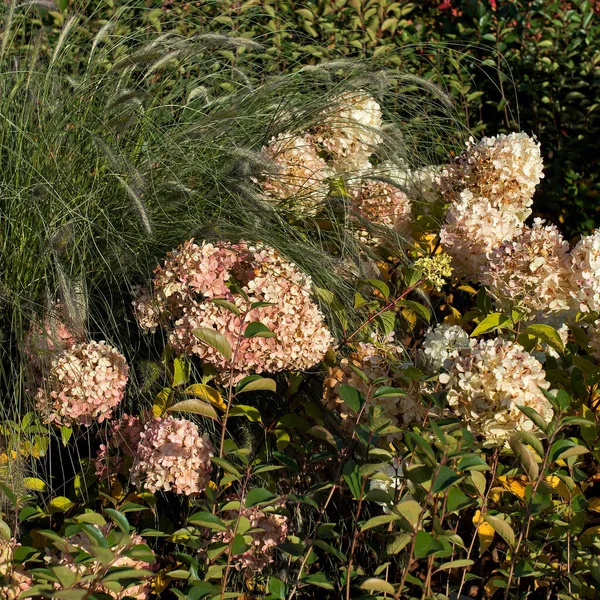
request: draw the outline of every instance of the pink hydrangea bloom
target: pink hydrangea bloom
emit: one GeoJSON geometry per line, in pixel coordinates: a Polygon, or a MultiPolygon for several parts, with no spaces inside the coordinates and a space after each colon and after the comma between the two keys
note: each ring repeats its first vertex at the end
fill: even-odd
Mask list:
{"type": "Polygon", "coordinates": [[[117,474],[125,475],[124,470],[127,458],[134,459],[140,441],[140,437],[143,427],[140,418],[124,414],[119,420],[110,423],[110,428],[107,440],[105,444],[101,444],[95,460],[96,475],[100,477],[104,477],[108,475],[117,474]]]}
{"type": "Polygon", "coordinates": [[[312,367],[322,359],[333,340],[318,306],[311,300],[311,280],[292,263],[282,257],[271,246],[223,243],[216,244],[204,243],[200,246],[190,240],[171,253],[163,265],[156,268],[152,298],[147,294],[138,297],[133,304],[140,326],[152,331],[161,323],[169,331],[169,343],[175,350],[197,355],[205,362],[213,365],[227,377],[232,369],[235,380],[249,373],[274,372],[285,370],[300,370],[312,367]],[[226,337],[233,349],[237,348],[235,364],[231,367],[223,356],[192,333],[194,328],[212,328],[226,337]],[[276,334],[275,337],[241,337],[248,323],[259,321],[276,334]],[[212,300],[224,299],[234,304],[239,311],[239,315],[212,300]],[[246,294],[248,299],[227,285],[235,284],[246,294]],[[268,302],[269,306],[251,307],[255,302],[268,302]]]}
{"type": "Polygon", "coordinates": [[[114,348],[103,342],[92,341],[75,345],[54,357],[51,362],[47,379],[44,387],[39,389],[37,395],[38,408],[47,416],[48,420],[60,424],[68,425],[76,423],[88,426],[95,422],[101,422],[111,417],[113,409],[121,402],[128,379],[128,368],[124,357],[114,348]]]}
{"type": "Polygon", "coordinates": [[[15,538],[7,540],[0,536],[0,579],[3,580],[0,584],[0,597],[4,600],[18,600],[23,592],[27,592],[33,585],[32,577],[19,565],[13,564],[13,558],[14,550],[20,545],[15,538]]]}
{"type": "Polygon", "coordinates": [[[206,434],[200,434],[196,425],[189,420],[168,417],[164,418],[154,418],[147,423],[141,433],[132,470],[132,481],[137,485],[142,485],[147,491],[154,493],[160,490],[189,495],[201,493],[208,484],[212,470],[211,458],[214,454],[214,448],[206,434]]]}
{"type": "Polygon", "coordinates": [[[314,216],[328,193],[327,177],[331,174],[324,160],[319,157],[316,147],[311,137],[307,134],[299,136],[282,134],[273,138],[263,150],[273,161],[277,168],[276,172],[266,174],[260,185],[267,197],[280,201],[290,200],[288,207],[300,214],[314,216]]]}
{"type": "MultiPolygon", "coordinates": [[[[264,509],[257,506],[241,508],[241,517],[248,520],[250,526],[247,533],[244,533],[244,538],[249,547],[244,553],[234,557],[232,564],[238,570],[249,570],[257,572],[267,567],[274,560],[273,555],[274,548],[285,541],[288,529],[288,518],[274,512],[268,512],[264,509]]],[[[233,528],[238,516],[237,511],[226,511],[222,516],[233,521],[231,527],[226,531],[215,533],[214,541],[230,543],[233,536],[233,528]]]]}

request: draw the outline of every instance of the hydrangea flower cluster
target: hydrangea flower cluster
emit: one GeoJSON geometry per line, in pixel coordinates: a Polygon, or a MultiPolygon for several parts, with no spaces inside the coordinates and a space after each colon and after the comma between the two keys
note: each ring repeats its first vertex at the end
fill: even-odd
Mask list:
{"type": "Polygon", "coordinates": [[[493,207],[516,214],[522,222],[530,215],[535,189],[544,175],[539,143],[533,138],[524,133],[512,133],[483,138],[476,144],[472,137],[467,144],[467,148],[447,171],[442,178],[442,187],[447,192],[458,194],[467,188],[476,197],[487,199],[493,207]]]}
{"type": "Polygon", "coordinates": [[[212,470],[211,458],[214,454],[214,449],[207,435],[199,433],[197,425],[187,420],[170,417],[162,418],[150,419],[141,432],[132,469],[132,480],[134,484],[140,485],[149,492],[154,493],[160,490],[188,495],[201,493],[208,484],[212,470]]]}
{"type": "Polygon", "coordinates": [[[533,314],[539,311],[546,313],[558,313],[570,310],[573,303],[570,282],[568,244],[554,225],[545,225],[541,219],[535,219],[532,227],[524,227],[520,235],[512,240],[503,242],[488,254],[488,259],[482,270],[481,281],[499,302],[501,306],[508,309],[515,305],[525,310],[527,314],[533,314]]]}
{"type": "MultiPolygon", "coordinates": [[[[78,561],[73,555],[82,552],[93,556],[92,543],[89,537],[81,532],[70,537],[65,540],[79,552],[60,552],[56,558],[58,564],[67,567],[82,578],[102,572],[106,567],[101,561],[78,561]]],[[[123,554],[129,549],[145,543],[142,537],[137,534],[133,534],[116,544],[110,547],[114,557],[111,563],[112,568],[126,568],[140,570],[150,570],[152,565],[145,561],[127,556],[123,554]]],[[[115,600],[123,600],[132,598],[136,600],[146,600],[151,592],[151,582],[149,577],[144,577],[141,583],[133,584],[116,592],[114,588],[99,584],[93,591],[102,593],[115,600]]],[[[105,537],[109,533],[108,526],[89,525],[105,537]]],[[[81,583],[82,589],[88,589],[90,580],[82,579],[81,583]]],[[[56,589],[62,589],[57,582],[56,589]]]]}
{"type": "Polygon", "coordinates": [[[91,341],[74,345],[52,359],[44,388],[39,388],[36,398],[40,411],[47,416],[49,421],[65,425],[76,423],[88,426],[95,422],[101,422],[111,417],[113,409],[121,402],[128,379],[128,368],[124,356],[115,349],[104,342],[91,341]]]}
{"type": "Polygon", "coordinates": [[[414,268],[419,269],[422,273],[422,277],[432,285],[436,290],[440,291],[448,278],[452,276],[453,268],[451,265],[452,260],[450,256],[443,252],[430,256],[421,257],[414,262],[414,268]]]}
{"type": "Polygon", "coordinates": [[[473,432],[484,436],[484,445],[491,446],[503,445],[514,432],[519,430],[533,432],[536,426],[516,406],[521,405],[535,409],[547,423],[553,416],[552,406],[539,389],[549,389],[542,365],[517,343],[499,338],[489,340],[472,340],[470,347],[458,350],[445,364],[447,371],[439,376],[439,381],[448,391],[447,399],[449,405],[473,432]]]}
{"type": "Polygon", "coordinates": [[[153,299],[147,294],[137,296],[134,307],[140,326],[151,331],[161,324],[169,330],[169,342],[176,351],[194,354],[215,367],[227,377],[231,369],[236,380],[249,373],[271,372],[308,369],[321,361],[333,340],[318,306],[311,300],[311,279],[300,271],[294,264],[281,257],[275,249],[262,245],[219,243],[215,245],[207,243],[198,246],[191,239],[170,254],[164,264],[156,269],[153,285],[153,299]],[[197,339],[192,332],[199,327],[214,329],[226,337],[232,348],[238,348],[235,365],[229,365],[223,356],[211,347],[197,339]],[[275,337],[241,337],[248,323],[259,321],[275,333],[275,337]],[[234,313],[227,307],[214,303],[214,299],[224,299],[236,306],[240,314],[234,313]],[[233,284],[237,285],[248,298],[237,292],[233,284]],[[270,304],[252,308],[258,302],[270,304]]]}
{"type": "Polygon", "coordinates": [[[0,534],[0,597],[4,600],[18,600],[23,592],[27,592],[34,585],[31,576],[25,572],[22,568],[14,565],[13,561],[14,549],[21,545],[13,538],[6,540],[0,534]]]}
{"type": "Polygon", "coordinates": [[[265,177],[261,184],[262,189],[267,197],[279,202],[293,198],[293,208],[300,214],[314,216],[328,193],[327,177],[331,174],[325,161],[319,157],[317,149],[311,136],[307,134],[296,136],[281,134],[272,139],[263,151],[274,163],[278,170],[274,173],[264,173],[265,177]]]}
{"type": "MultiPolygon", "coordinates": [[[[268,512],[257,506],[245,507],[240,509],[240,516],[248,521],[249,528],[244,537],[249,547],[245,552],[235,557],[231,564],[235,569],[244,570],[248,569],[254,572],[259,572],[275,560],[273,556],[275,547],[283,543],[286,539],[288,528],[288,519],[283,515],[273,512],[268,512]]],[[[229,528],[227,531],[215,532],[214,541],[229,544],[233,537],[233,528],[229,528]]],[[[226,519],[237,520],[238,511],[225,511],[222,516],[226,519]]]]}
{"type": "Polygon", "coordinates": [[[101,444],[94,462],[96,469],[96,474],[99,478],[117,474],[125,475],[125,470],[126,459],[133,460],[136,454],[143,426],[140,418],[123,414],[119,420],[111,423],[106,443],[101,444]]]}
{"type": "Polygon", "coordinates": [[[338,173],[354,173],[371,169],[369,159],[375,147],[381,143],[382,112],[379,103],[370,96],[362,92],[349,92],[339,97],[335,103],[335,110],[330,112],[326,117],[322,126],[316,128],[315,141],[329,153],[331,167],[338,173]]]}
{"type": "Polygon", "coordinates": [[[581,312],[600,312],[600,229],[596,229],[593,234],[582,237],[571,252],[571,280],[574,298],[579,302],[581,312]]]}
{"type": "Polygon", "coordinates": [[[452,356],[459,350],[470,346],[470,340],[469,335],[459,326],[442,323],[433,328],[429,328],[425,335],[423,346],[424,363],[432,370],[437,371],[443,366],[446,360],[452,356]]]}
{"type": "MultiPolygon", "coordinates": [[[[386,377],[391,377],[390,366],[390,357],[386,356],[386,352],[369,343],[358,343],[348,357],[341,360],[338,366],[329,369],[329,374],[324,383],[322,402],[329,411],[336,412],[341,418],[341,428],[350,434],[353,430],[356,423],[357,415],[344,401],[339,395],[340,385],[348,385],[368,396],[368,386],[358,374],[352,369],[352,365],[360,369],[371,379],[386,377]]],[[[371,398],[369,402],[370,406],[377,406],[382,408],[391,425],[397,428],[401,423],[419,422],[423,420],[427,409],[419,399],[418,394],[409,393],[404,396],[383,396],[376,398],[371,398]]],[[[394,440],[397,434],[392,433],[385,437],[390,443],[394,440]]],[[[392,354],[391,359],[396,360],[394,348],[389,348],[387,352],[392,354]]],[[[367,415],[363,414],[360,422],[366,421],[367,415]]]]}
{"type": "Polygon", "coordinates": [[[360,184],[352,189],[352,205],[355,211],[363,218],[375,224],[381,225],[400,231],[406,228],[410,220],[412,205],[410,200],[404,192],[390,183],[375,179],[362,179],[360,184]]]}
{"type": "Polygon", "coordinates": [[[487,260],[487,254],[504,241],[511,240],[520,234],[523,226],[522,222],[512,211],[502,211],[494,207],[489,200],[481,197],[475,197],[470,190],[463,190],[460,194],[458,200],[452,203],[446,215],[446,222],[440,232],[441,243],[447,253],[452,257],[456,276],[478,281],[481,270],[485,267],[487,260]]]}

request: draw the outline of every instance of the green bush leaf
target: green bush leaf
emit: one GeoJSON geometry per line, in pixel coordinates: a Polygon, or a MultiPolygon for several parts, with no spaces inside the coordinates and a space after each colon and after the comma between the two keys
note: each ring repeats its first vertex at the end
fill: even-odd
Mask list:
{"type": "Polygon", "coordinates": [[[201,415],[208,418],[218,421],[219,418],[214,408],[209,404],[201,400],[195,399],[191,399],[187,400],[184,400],[175,404],[167,409],[168,412],[182,412],[201,415]]]}
{"type": "Polygon", "coordinates": [[[339,395],[342,400],[356,413],[358,413],[363,403],[362,395],[357,389],[346,384],[339,385],[339,395]]]}
{"type": "Polygon", "coordinates": [[[471,338],[480,335],[509,326],[511,322],[510,318],[501,313],[493,313],[486,316],[477,326],[471,334],[471,338]]]}
{"type": "Polygon", "coordinates": [[[260,322],[255,321],[248,324],[244,332],[244,338],[263,337],[276,337],[276,333],[270,330],[267,326],[260,322]]]}
{"type": "Polygon", "coordinates": [[[276,382],[272,379],[268,378],[261,377],[250,380],[246,383],[240,387],[240,384],[236,391],[237,394],[249,392],[254,391],[267,391],[276,392],[277,386],[276,382]]]}
{"type": "Polygon", "coordinates": [[[261,422],[262,418],[260,412],[254,407],[246,405],[237,405],[232,407],[231,407],[229,415],[230,417],[243,416],[252,422],[261,422]]]}
{"type": "Polygon", "coordinates": [[[390,594],[395,594],[395,590],[392,584],[384,580],[377,578],[370,578],[361,583],[360,588],[366,590],[374,592],[378,592],[390,594]]]}
{"type": "Polygon", "coordinates": [[[202,328],[196,328],[192,330],[192,334],[200,340],[219,352],[227,361],[230,361],[232,357],[232,350],[229,341],[224,335],[214,330],[215,329],[200,327],[202,328]]]}
{"type": "Polygon", "coordinates": [[[505,521],[497,517],[487,514],[483,515],[483,519],[492,526],[495,531],[501,536],[512,549],[514,549],[516,542],[515,534],[511,526],[505,521]]]}
{"type": "Polygon", "coordinates": [[[271,502],[277,497],[274,494],[265,488],[260,487],[251,489],[247,494],[245,500],[245,506],[248,508],[259,504],[263,504],[271,502]]]}

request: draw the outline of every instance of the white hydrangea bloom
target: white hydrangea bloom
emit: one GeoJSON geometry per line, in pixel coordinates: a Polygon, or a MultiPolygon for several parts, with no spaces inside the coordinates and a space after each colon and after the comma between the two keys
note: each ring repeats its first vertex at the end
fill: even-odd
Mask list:
{"type": "Polygon", "coordinates": [[[524,133],[513,133],[483,138],[476,144],[472,137],[467,144],[467,148],[452,166],[448,168],[442,180],[442,188],[452,198],[462,190],[467,189],[477,196],[487,198],[493,207],[514,213],[523,221],[529,216],[536,186],[544,176],[539,143],[533,138],[524,133]]]}
{"type": "Polygon", "coordinates": [[[517,406],[521,405],[535,409],[545,422],[549,422],[553,415],[552,406],[540,390],[549,388],[542,365],[517,343],[499,338],[489,340],[472,340],[469,348],[462,349],[446,361],[445,366],[448,372],[440,375],[439,381],[448,391],[448,404],[474,433],[480,434],[485,438],[484,445],[489,446],[504,445],[515,431],[535,431],[535,426],[517,406]]]}
{"type": "Polygon", "coordinates": [[[440,231],[440,237],[443,248],[452,258],[456,276],[478,281],[481,270],[487,263],[487,254],[506,240],[511,240],[520,233],[523,226],[519,218],[511,212],[504,212],[494,207],[487,199],[474,196],[471,191],[465,190],[460,195],[459,199],[451,205],[446,215],[446,222],[440,231]]]}
{"type": "Polygon", "coordinates": [[[600,312],[600,229],[596,229],[593,234],[582,237],[571,252],[572,284],[574,296],[580,305],[580,310],[584,312],[600,312]]]}
{"type": "Polygon", "coordinates": [[[455,353],[458,349],[470,347],[470,340],[468,335],[460,326],[442,323],[433,328],[429,328],[425,336],[423,344],[423,352],[426,365],[433,370],[437,371],[444,365],[445,361],[455,353]]]}
{"type": "Polygon", "coordinates": [[[502,308],[507,309],[517,306],[525,310],[528,315],[540,311],[545,314],[558,313],[570,310],[573,303],[569,275],[569,246],[555,225],[545,225],[541,219],[535,219],[532,227],[524,227],[514,239],[502,243],[488,254],[488,260],[482,268],[481,281],[498,301],[502,308]]]}

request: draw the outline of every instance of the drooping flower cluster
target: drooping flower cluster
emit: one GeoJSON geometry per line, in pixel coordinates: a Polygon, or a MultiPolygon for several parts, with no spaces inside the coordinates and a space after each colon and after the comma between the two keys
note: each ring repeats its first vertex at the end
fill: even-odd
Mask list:
{"type": "Polygon", "coordinates": [[[94,462],[96,469],[96,475],[100,477],[119,474],[125,475],[124,471],[127,459],[133,460],[136,454],[143,426],[139,417],[123,414],[119,420],[110,424],[110,429],[106,443],[101,444],[94,462]]]}
{"type": "Polygon", "coordinates": [[[596,229],[593,234],[583,237],[576,245],[571,252],[571,278],[573,294],[583,312],[600,312],[600,229],[596,229]]]}
{"type": "Polygon", "coordinates": [[[326,115],[323,125],[316,129],[315,141],[329,152],[331,167],[338,173],[355,173],[371,169],[369,158],[377,145],[381,143],[382,112],[379,103],[370,96],[362,92],[348,92],[339,97],[334,103],[335,108],[326,115]]]}
{"type": "Polygon", "coordinates": [[[509,241],[505,241],[491,251],[481,273],[481,281],[506,310],[516,305],[530,315],[541,310],[545,313],[557,313],[569,310],[573,303],[570,282],[568,244],[554,225],[544,225],[542,220],[536,218],[532,227],[524,227],[520,235],[509,241]]]}
{"type": "Polygon", "coordinates": [[[352,189],[352,204],[353,208],[359,216],[375,224],[384,226],[400,231],[406,228],[410,220],[411,210],[411,201],[403,191],[386,181],[374,179],[363,179],[360,184],[352,189]]]}
{"type": "Polygon", "coordinates": [[[14,564],[14,549],[21,545],[13,538],[6,540],[0,534],[0,597],[4,600],[18,600],[24,592],[27,592],[34,585],[31,576],[21,567],[14,564]]]}
{"type": "Polygon", "coordinates": [[[501,134],[493,137],[485,137],[476,143],[471,138],[467,144],[467,148],[447,171],[442,179],[442,186],[446,193],[458,195],[465,189],[470,191],[475,197],[488,199],[492,207],[516,214],[522,222],[531,212],[531,206],[535,189],[543,176],[543,162],[541,156],[539,143],[533,138],[524,133],[512,133],[508,135],[501,134]]]}
{"type": "Polygon", "coordinates": [[[441,323],[434,328],[430,328],[426,333],[423,345],[424,363],[431,369],[437,371],[443,366],[446,360],[452,356],[459,350],[463,348],[468,348],[470,344],[469,336],[460,326],[441,323]]]}
{"type": "Polygon", "coordinates": [[[285,370],[301,370],[309,368],[321,361],[333,340],[318,306],[311,300],[311,280],[292,263],[281,257],[275,249],[261,245],[219,243],[215,245],[207,243],[198,246],[191,239],[170,254],[164,264],[156,269],[153,285],[153,299],[146,294],[139,296],[133,304],[141,327],[151,330],[161,324],[168,329],[170,345],[178,351],[195,354],[227,375],[231,369],[236,380],[249,373],[274,372],[285,370]],[[213,348],[200,340],[193,333],[194,328],[211,328],[225,336],[233,349],[237,347],[235,365],[229,365],[224,357],[213,348]],[[249,322],[260,322],[274,333],[275,337],[242,337],[249,322]],[[212,300],[225,300],[235,305],[235,311],[212,300]],[[270,304],[252,308],[257,302],[270,304]],[[235,286],[239,287],[243,294],[236,291],[235,286]]]}
{"type": "MultiPolygon", "coordinates": [[[[256,506],[251,507],[244,507],[240,509],[240,516],[249,522],[249,529],[243,534],[245,540],[249,547],[244,553],[235,556],[231,564],[235,569],[244,570],[248,569],[254,572],[258,572],[267,567],[274,559],[274,548],[285,541],[288,529],[288,520],[286,516],[256,506]]],[[[216,532],[213,540],[229,544],[233,537],[233,525],[226,531],[216,532]]],[[[238,516],[238,511],[225,511],[222,516],[226,519],[231,519],[235,524],[238,516]]]]}
{"type": "MultiPolygon", "coordinates": [[[[65,540],[73,550],[69,552],[61,552],[54,558],[57,564],[68,568],[81,578],[75,589],[90,589],[90,583],[94,584],[93,591],[107,595],[114,600],[123,600],[132,598],[136,600],[146,600],[151,592],[151,585],[150,576],[140,573],[139,577],[140,581],[119,589],[114,586],[108,586],[98,582],[107,567],[99,560],[80,560],[79,553],[85,553],[92,557],[96,555],[94,551],[94,545],[89,536],[82,533],[78,533],[65,540]]],[[[144,544],[142,537],[137,534],[129,535],[119,535],[118,541],[109,547],[113,557],[110,564],[111,568],[116,568],[140,570],[150,570],[152,565],[148,562],[127,555],[127,551],[136,546],[144,544]]],[[[100,535],[106,538],[109,531],[107,526],[89,525],[100,535]]],[[[62,589],[59,583],[55,584],[56,589],[62,589]]]]}
{"type": "Polygon", "coordinates": [[[212,470],[211,458],[214,454],[214,449],[207,435],[199,433],[197,425],[187,420],[167,417],[165,418],[153,418],[147,423],[140,434],[132,469],[132,481],[151,493],[159,491],[173,491],[179,494],[197,494],[203,491],[208,484],[212,470]]]}
{"type": "Polygon", "coordinates": [[[440,291],[448,278],[452,276],[453,268],[451,265],[451,257],[443,252],[431,256],[421,257],[414,262],[413,266],[421,271],[423,279],[427,281],[436,289],[440,291]]]}
{"type": "Polygon", "coordinates": [[[128,379],[128,369],[124,356],[105,342],[92,342],[76,344],[52,358],[44,387],[38,390],[37,397],[38,408],[52,422],[65,425],[76,423],[88,426],[95,422],[101,422],[111,417],[113,409],[121,402],[128,379]]]}
{"type": "Polygon", "coordinates": [[[547,423],[553,418],[552,406],[540,390],[549,388],[542,365],[517,343],[499,338],[489,340],[472,341],[469,348],[459,349],[445,364],[447,371],[439,376],[439,380],[448,390],[447,403],[473,432],[483,435],[485,446],[503,445],[515,431],[535,431],[535,425],[519,410],[518,405],[534,408],[547,423]]]}
{"type": "Polygon", "coordinates": [[[487,264],[487,254],[504,241],[511,240],[520,234],[523,225],[520,219],[510,211],[502,211],[496,208],[485,198],[475,197],[470,190],[465,190],[460,193],[459,199],[451,204],[446,216],[446,222],[442,228],[440,234],[441,243],[446,252],[452,257],[454,270],[457,276],[477,281],[482,268],[487,264]]]}
{"type": "Polygon", "coordinates": [[[279,202],[293,198],[293,207],[298,214],[303,214],[314,216],[328,192],[327,178],[330,172],[325,161],[319,155],[311,135],[289,136],[281,134],[272,139],[263,151],[273,162],[278,169],[273,173],[264,173],[264,178],[261,184],[262,189],[266,196],[279,202]]]}
{"type": "MultiPolygon", "coordinates": [[[[324,405],[329,411],[336,412],[341,418],[341,428],[349,433],[353,431],[357,418],[357,413],[340,397],[340,386],[347,385],[358,390],[367,398],[369,385],[352,369],[352,365],[360,369],[372,380],[380,378],[391,377],[390,362],[398,358],[393,356],[386,356],[386,352],[368,343],[357,343],[354,351],[340,361],[339,365],[329,369],[329,374],[325,381],[322,400],[324,405]]],[[[369,405],[381,407],[386,418],[390,420],[392,426],[397,427],[403,423],[418,422],[422,421],[426,412],[426,408],[419,398],[418,394],[408,393],[406,395],[382,396],[375,398],[370,398],[369,405]]],[[[391,432],[386,438],[390,443],[398,435],[391,432]]],[[[359,422],[367,421],[367,414],[363,413],[359,422]]],[[[387,352],[393,354],[394,350],[390,348],[387,352]]]]}

